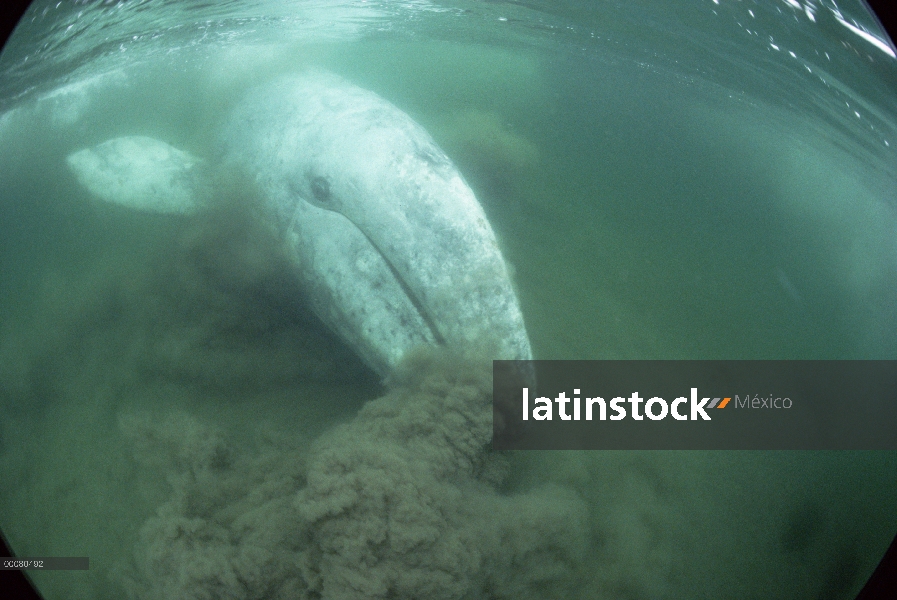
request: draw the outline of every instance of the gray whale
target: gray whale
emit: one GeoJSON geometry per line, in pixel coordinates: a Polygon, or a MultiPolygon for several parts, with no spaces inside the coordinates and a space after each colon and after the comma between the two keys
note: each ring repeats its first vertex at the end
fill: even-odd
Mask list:
{"type": "MultiPolygon", "coordinates": [[[[265,218],[286,246],[313,311],[376,372],[386,377],[409,351],[421,345],[443,345],[465,354],[478,353],[497,359],[531,359],[530,345],[509,272],[484,211],[456,167],[422,127],[390,102],[331,73],[313,71],[298,75],[281,77],[250,90],[231,112],[219,135],[219,154],[212,159],[219,166],[251,174],[261,194],[265,218]]],[[[125,136],[71,154],[66,161],[83,186],[101,199],[145,211],[189,214],[203,208],[206,194],[201,160],[151,137],[125,136]]]]}

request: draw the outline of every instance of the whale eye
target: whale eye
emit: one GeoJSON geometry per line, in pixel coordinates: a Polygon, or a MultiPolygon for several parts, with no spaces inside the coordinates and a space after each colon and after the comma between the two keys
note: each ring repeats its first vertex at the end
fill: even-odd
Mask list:
{"type": "Polygon", "coordinates": [[[311,178],[310,185],[311,191],[316,201],[325,204],[329,203],[331,199],[330,185],[328,180],[325,177],[318,176],[311,178]]]}

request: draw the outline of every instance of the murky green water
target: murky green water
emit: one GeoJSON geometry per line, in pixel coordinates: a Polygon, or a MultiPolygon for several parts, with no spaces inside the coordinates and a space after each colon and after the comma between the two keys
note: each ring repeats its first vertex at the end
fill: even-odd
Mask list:
{"type": "Polygon", "coordinates": [[[42,573],[34,578],[50,598],[162,597],[701,598],[853,598],[897,530],[897,458],[894,453],[524,453],[430,479],[437,458],[418,468],[397,442],[334,434],[334,425],[354,420],[366,402],[389,393],[289,292],[274,245],[241,209],[250,193],[238,183],[217,190],[223,207],[191,219],[138,214],[92,200],[64,165],[68,153],[122,135],[148,135],[213,161],[218,126],[245,89],[278,74],[323,67],[383,96],[423,124],[461,169],[486,211],[511,265],[536,358],[897,359],[897,61],[840,22],[872,28],[858,7],[719,1],[696,3],[408,4],[235,2],[196,7],[186,2],[39,3],[2,56],[0,82],[0,525],[19,555],[91,556],[91,571],[42,573]],[[376,478],[349,473],[331,488],[312,485],[330,446],[383,459],[376,478]],[[346,502],[344,484],[355,477],[375,500],[346,502]]]}

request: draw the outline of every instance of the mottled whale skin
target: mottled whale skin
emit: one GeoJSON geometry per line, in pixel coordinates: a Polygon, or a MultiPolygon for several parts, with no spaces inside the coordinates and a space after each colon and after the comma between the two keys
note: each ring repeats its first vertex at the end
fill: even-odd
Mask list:
{"type": "MultiPolygon", "coordinates": [[[[220,155],[213,158],[221,167],[237,169],[253,177],[262,197],[265,217],[283,240],[296,267],[308,301],[318,317],[350,345],[371,368],[387,377],[407,352],[421,345],[444,345],[464,353],[481,353],[494,359],[531,359],[530,345],[508,269],[483,210],[456,167],[422,127],[390,102],[331,73],[313,71],[298,75],[284,76],[250,90],[232,111],[219,136],[220,155]]],[[[84,186],[102,199],[138,209],[189,214],[204,205],[196,190],[206,189],[198,159],[151,138],[124,137],[69,155],[68,163],[84,186]],[[162,158],[154,175],[153,156],[162,158]]]]}

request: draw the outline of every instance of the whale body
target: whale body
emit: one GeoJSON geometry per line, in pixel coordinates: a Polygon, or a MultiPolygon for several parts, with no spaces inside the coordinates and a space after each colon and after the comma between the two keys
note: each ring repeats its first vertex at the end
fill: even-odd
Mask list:
{"type": "MultiPolygon", "coordinates": [[[[519,304],[503,257],[483,209],[453,163],[419,124],[388,101],[331,73],[315,71],[283,77],[250,90],[235,106],[220,132],[215,164],[251,175],[260,191],[264,217],[286,246],[312,310],[376,372],[386,377],[409,351],[421,345],[444,345],[464,353],[481,352],[498,359],[531,359],[531,350],[519,304]]],[[[69,155],[68,164],[82,185],[101,199],[141,210],[188,214],[202,209],[207,200],[203,161],[152,138],[127,135],[69,155]]]]}

